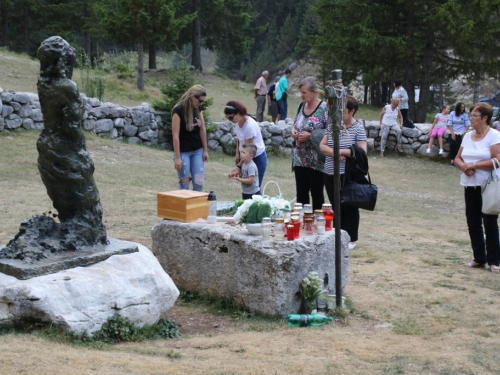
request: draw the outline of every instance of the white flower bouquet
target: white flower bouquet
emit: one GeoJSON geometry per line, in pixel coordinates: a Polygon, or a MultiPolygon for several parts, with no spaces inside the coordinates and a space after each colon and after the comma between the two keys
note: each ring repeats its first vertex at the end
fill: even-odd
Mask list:
{"type": "Polygon", "coordinates": [[[234,221],[240,224],[246,223],[247,224],[261,223],[263,217],[267,217],[274,218],[282,216],[282,211],[291,211],[291,205],[289,201],[280,197],[272,197],[257,195],[253,195],[251,199],[245,200],[238,208],[233,217],[234,221]]]}

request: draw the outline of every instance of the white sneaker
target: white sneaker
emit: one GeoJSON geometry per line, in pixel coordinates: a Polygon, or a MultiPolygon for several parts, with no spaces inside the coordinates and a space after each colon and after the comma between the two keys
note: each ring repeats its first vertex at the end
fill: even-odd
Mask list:
{"type": "Polygon", "coordinates": [[[439,154],[442,155],[444,151],[443,149],[439,149],[439,154]]]}
{"type": "Polygon", "coordinates": [[[356,243],[354,242],[350,242],[348,246],[348,249],[351,250],[355,248],[356,247],[356,243]]]}
{"type": "Polygon", "coordinates": [[[427,154],[430,154],[431,150],[431,148],[427,148],[426,151],[427,154]]]}

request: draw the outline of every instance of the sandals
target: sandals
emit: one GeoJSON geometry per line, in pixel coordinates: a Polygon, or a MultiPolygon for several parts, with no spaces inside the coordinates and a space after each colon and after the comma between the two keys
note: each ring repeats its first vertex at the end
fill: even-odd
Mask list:
{"type": "Polygon", "coordinates": [[[403,153],[404,152],[402,147],[401,146],[397,146],[397,150],[401,153],[403,153]]]}
{"type": "Polygon", "coordinates": [[[382,152],[380,152],[380,157],[384,157],[384,153],[382,152]]]}
{"type": "Polygon", "coordinates": [[[496,274],[500,273],[500,267],[495,265],[491,265],[490,267],[490,271],[493,273],[497,273],[496,274]]]}
{"type": "MultiPolygon", "coordinates": [[[[473,260],[469,262],[464,264],[465,267],[472,268],[485,268],[485,264],[483,263],[479,263],[473,260]]],[[[491,267],[495,267],[499,268],[497,266],[493,266],[491,267]]],[[[500,268],[499,269],[500,271],[500,268]]]]}

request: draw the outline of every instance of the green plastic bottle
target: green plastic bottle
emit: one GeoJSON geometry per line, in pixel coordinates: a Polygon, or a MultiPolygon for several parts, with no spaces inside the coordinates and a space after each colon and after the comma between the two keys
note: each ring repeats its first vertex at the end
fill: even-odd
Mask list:
{"type": "Polygon", "coordinates": [[[332,317],[328,317],[322,314],[289,314],[287,317],[287,324],[290,326],[302,327],[309,326],[317,326],[322,325],[328,323],[334,319],[332,317]]]}

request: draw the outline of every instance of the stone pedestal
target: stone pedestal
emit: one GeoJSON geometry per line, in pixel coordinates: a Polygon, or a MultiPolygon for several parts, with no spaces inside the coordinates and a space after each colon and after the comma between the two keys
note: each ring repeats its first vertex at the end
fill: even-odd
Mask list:
{"type": "MultiPolygon", "coordinates": [[[[281,234],[269,240],[263,240],[261,236],[251,236],[244,227],[231,226],[227,224],[186,223],[164,220],[155,225],[152,230],[153,252],[179,289],[209,295],[231,298],[236,303],[253,311],[267,314],[284,316],[299,311],[301,300],[299,289],[300,281],[311,271],[317,271],[321,278],[325,278],[329,290],[335,291],[335,236],[333,230],[324,235],[305,235],[302,231],[300,240],[286,241],[281,234]]],[[[349,263],[348,234],[342,230],[342,289],[346,285],[349,263]]]]}
{"type": "Polygon", "coordinates": [[[162,268],[150,250],[138,243],[128,243],[132,246],[138,248],[137,252],[130,254],[114,255],[101,262],[85,267],[78,267],[24,280],[0,273],[0,325],[10,325],[32,321],[39,321],[53,324],[63,329],[78,333],[86,332],[91,334],[99,330],[108,318],[116,314],[129,318],[133,323],[139,326],[152,324],[165,317],[167,312],[174,304],[179,292],[171,279],[162,268]]]}

